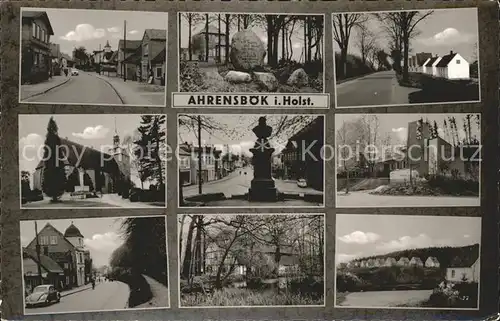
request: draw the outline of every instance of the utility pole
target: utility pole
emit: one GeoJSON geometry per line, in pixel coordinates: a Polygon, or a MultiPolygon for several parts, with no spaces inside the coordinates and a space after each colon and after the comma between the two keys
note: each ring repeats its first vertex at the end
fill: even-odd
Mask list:
{"type": "Polygon", "coordinates": [[[199,114],[197,118],[198,124],[198,192],[201,196],[202,192],[202,155],[201,136],[201,117],[199,114]]]}
{"type": "Polygon", "coordinates": [[[99,76],[101,73],[101,59],[102,55],[101,48],[101,44],[99,44],[99,66],[98,64],[99,68],[99,76]]]}
{"type": "Polygon", "coordinates": [[[126,42],[126,20],[124,20],[124,29],[123,34],[124,38],[123,51],[123,59],[122,63],[123,73],[123,79],[125,83],[126,81],[126,70],[127,70],[125,62],[126,52],[126,47],[127,49],[126,42]]]}
{"type": "Polygon", "coordinates": [[[40,263],[41,259],[40,248],[38,231],[37,226],[37,221],[34,222],[35,226],[36,244],[37,266],[39,283],[41,286],[43,283],[42,271],[40,263]]]}

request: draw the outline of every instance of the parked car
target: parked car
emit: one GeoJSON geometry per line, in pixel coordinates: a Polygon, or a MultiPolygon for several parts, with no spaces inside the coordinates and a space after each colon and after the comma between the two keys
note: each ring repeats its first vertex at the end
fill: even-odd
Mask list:
{"type": "Polygon", "coordinates": [[[304,179],[298,179],[297,182],[297,186],[302,188],[306,188],[307,186],[307,181],[304,179]]]}
{"type": "Polygon", "coordinates": [[[71,71],[71,75],[74,76],[78,76],[79,75],[79,71],[77,69],[73,68],[71,71]]]}
{"type": "Polygon", "coordinates": [[[33,289],[32,293],[26,297],[25,301],[26,307],[32,307],[40,305],[47,305],[53,302],[59,303],[61,298],[59,291],[57,291],[53,285],[39,285],[33,289]]]}

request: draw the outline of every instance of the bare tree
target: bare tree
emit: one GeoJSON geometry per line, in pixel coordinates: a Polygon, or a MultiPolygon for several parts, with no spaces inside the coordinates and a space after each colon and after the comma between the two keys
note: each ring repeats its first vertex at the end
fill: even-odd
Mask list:
{"type": "Polygon", "coordinates": [[[421,32],[416,28],[419,23],[431,15],[434,11],[428,11],[424,13],[420,11],[399,11],[401,12],[383,13],[378,16],[381,17],[390,33],[391,36],[397,36],[401,42],[403,66],[402,71],[403,80],[408,82],[409,72],[409,67],[408,63],[410,48],[410,40],[418,35],[421,32]]]}
{"type": "Polygon", "coordinates": [[[188,12],[186,13],[181,13],[181,17],[185,19],[187,21],[188,25],[188,58],[190,62],[192,59],[193,50],[192,45],[192,30],[193,24],[197,23],[200,19],[200,15],[196,13],[188,12]]]}
{"type": "Polygon", "coordinates": [[[361,53],[361,57],[363,64],[367,65],[367,60],[373,57],[372,53],[373,53],[376,48],[375,38],[373,34],[365,22],[358,24],[357,29],[358,32],[357,45],[361,53]]]}
{"type": "Polygon", "coordinates": [[[347,77],[347,61],[348,49],[351,35],[353,28],[366,21],[367,17],[365,14],[351,13],[334,14],[332,18],[333,24],[333,35],[334,41],[338,44],[340,51],[340,66],[339,70],[341,71],[340,76],[343,77],[347,77]]]}

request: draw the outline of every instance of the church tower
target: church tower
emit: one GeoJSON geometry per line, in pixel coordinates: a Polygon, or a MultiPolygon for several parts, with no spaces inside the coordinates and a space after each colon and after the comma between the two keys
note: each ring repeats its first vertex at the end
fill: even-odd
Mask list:
{"type": "Polygon", "coordinates": [[[109,41],[107,41],[105,46],[104,47],[104,52],[107,53],[111,52],[111,47],[109,43],[109,41]]]}
{"type": "Polygon", "coordinates": [[[130,179],[131,172],[130,157],[126,148],[122,146],[120,141],[120,137],[117,131],[116,117],[115,120],[115,133],[113,136],[113,147],[111,151],[111,154],[118,165],[120,172],[127,178],[125,179],[130,179]]]}

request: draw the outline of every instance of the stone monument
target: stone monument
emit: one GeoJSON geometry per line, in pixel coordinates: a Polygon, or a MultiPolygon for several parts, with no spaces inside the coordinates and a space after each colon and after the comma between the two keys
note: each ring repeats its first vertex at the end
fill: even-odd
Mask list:
{"type": "Polygon", "coordinates": [[[230,59],[236,71],[245,71],[243,72],[251,71],[264,65],[264,58],[266,54],[266,50],[262,41],[252,30],[243,30],[236,33],[233,37],[231,43],[230,59]]]}
{"type": "Polygon", "coordinates": [[[249,191],[248,196],[249,201],[274,202],[278,200],[278,192],[271,174],[271,158],[274,151],[268,140],[272,132],[272,128],[266,124],[266,117],[260,117],[257,126],[253,128],[253,132],[257,136],[257,140],[250,151],[253,155],[252,161],[254,174],[249,191]]]}

